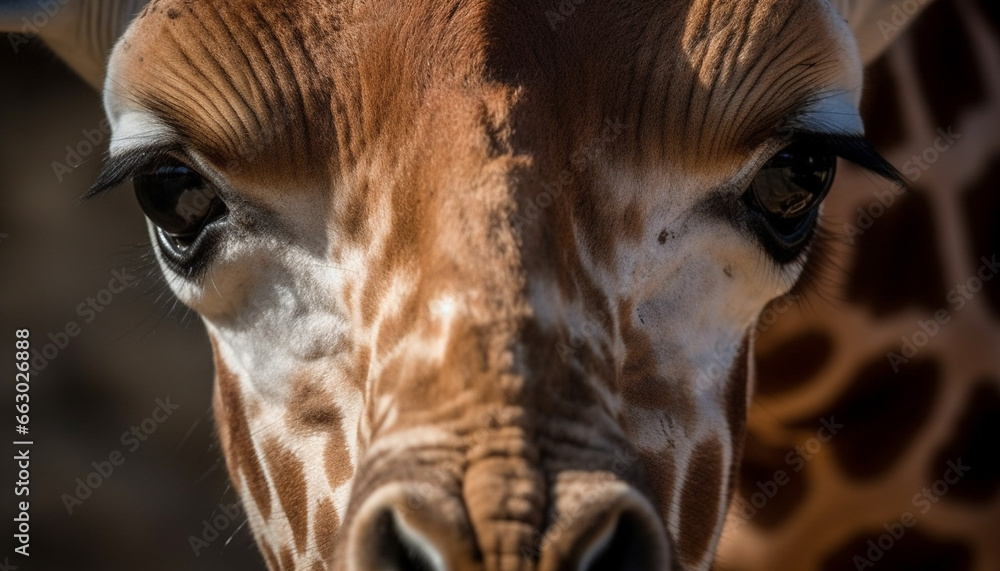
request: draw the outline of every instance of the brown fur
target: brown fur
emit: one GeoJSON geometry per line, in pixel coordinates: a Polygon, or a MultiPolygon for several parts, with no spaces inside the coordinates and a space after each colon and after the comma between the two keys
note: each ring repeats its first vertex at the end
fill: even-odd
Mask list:
{"type": "Polygon", "coordinates": [[[678,540],[678,545],[682,561],[688,565],[693,565],[702,559],[714,538],[719,521],[715,514],[726,499],[720,496],[716,491],[722,487],[724,470],[722,446],[716,441],[702,442],[696,447],[690,462],[692,467],[681,489],[680,497],[681,521],[682,526],[678,540]]]}

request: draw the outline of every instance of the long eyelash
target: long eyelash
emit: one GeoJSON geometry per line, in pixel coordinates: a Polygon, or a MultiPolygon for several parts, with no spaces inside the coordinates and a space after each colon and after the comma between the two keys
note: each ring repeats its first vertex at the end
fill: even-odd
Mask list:
{"type": "Polygon", "coordinates": [[[154,168],[177,161],[176,157],[181,151],[180,147],[175,145],[150,148],[139,148],[126,151],[108,160],[97,179],[87,192],[82,196],[81,201],[90,200],[118,186],[137,175],[154,168]]]}
{"type": "Polygon", "coordinates": [[[909,188],[908,182],[900,172],[880,154],[873,144],[865,137],[857,134],[835,133],[824,133],[802,132],[797,135],[797,139],[811,142],[825,148],[834,154],[903,188],[909,188]]]}

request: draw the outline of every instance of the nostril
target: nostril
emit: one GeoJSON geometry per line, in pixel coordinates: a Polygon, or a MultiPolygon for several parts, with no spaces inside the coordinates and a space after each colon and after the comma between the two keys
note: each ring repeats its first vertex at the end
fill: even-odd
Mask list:
{"type": "Polygon", "coordinates": [[[651,560],[651,554],[646,547],[647,540],[643,536],[643,531],[634,518],[625,513],[619,520],[616,526],[610,530],[595,547],[588,560],[581,566],[581,571],[608,571],[612,570],[631,571],[644,571],[655,568],[655,562],[651,560]]]}
{"type": "Polygon", "coordinates": [[[427,539],[409,527],[396,513],[394,509],[386,509],[376,517],[370,530],[368,552],[371,556],[371,565],[365,568],[375,571],[440,571],[444,569],[440,556],[427,539]]]}
{"type": "Polygon", "coordinates": [[[345,571],[440,571],[478,568],[477,559],[479,555],[474,542],[472,530],[465,515],[464,506],[460,498],[430,484],[420,487],[397,484],[388,484],[374,491],[363,501],[346,524],[346,533],[342,538],[337,559],[345,561],[345,571]]]}
{"type": "Polygon", "coordinates": [[[665,534],[661,525],[643,510],[624,509],[619,512],[617,521],[606,527],[590,545],[579,565],[579,571],[642,571],[663,570],[670,569],[665,534]]]}

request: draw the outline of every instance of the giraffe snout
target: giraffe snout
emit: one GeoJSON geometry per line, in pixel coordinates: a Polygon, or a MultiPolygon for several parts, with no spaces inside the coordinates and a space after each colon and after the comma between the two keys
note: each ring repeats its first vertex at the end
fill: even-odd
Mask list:
{"type": "Polygon", "coordinates": [[[543,525],[531,526],[522,521],[489,521],[473,526],[467,506],[462,500],[443,493],[429,501],[425,491],[395,483],[374,494],[365,502],[347,536],[347,569],[389,571],[598,571],[609,570],[642,571],[669,570],[673,559],[669,539],[654,509],[642,495],[626,487],[614,487],[598,492],[581,507],[553,517],[543,525]]]}

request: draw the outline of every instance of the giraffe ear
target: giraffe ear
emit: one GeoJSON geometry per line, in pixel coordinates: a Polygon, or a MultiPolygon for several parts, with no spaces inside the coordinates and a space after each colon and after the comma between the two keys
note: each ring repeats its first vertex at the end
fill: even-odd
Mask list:
{"type": "Polygon", "coordinates": [[[9,33],[7,39],[16,54],[33,37],[38,36],[71,68],[94,87],[100,89],[104,80],[108,55],[112,47],[134,17],[149,0],[3,0],[0,4],[0,31],[9,33]]]}
{"type": "Polygon", "coordinates": [[[831,4],[846,20],[854,32],[862,59],[866,65],[876,59],[907,27],[913,23],[924,9],[931,4],[934,0],[830,0],[831,4]]]}

